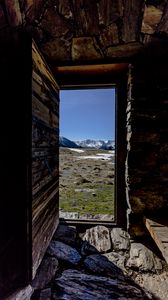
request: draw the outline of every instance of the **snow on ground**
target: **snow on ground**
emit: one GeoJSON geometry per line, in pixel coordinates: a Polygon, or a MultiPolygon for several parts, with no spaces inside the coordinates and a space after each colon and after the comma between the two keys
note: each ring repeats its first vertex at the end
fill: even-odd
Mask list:
{"type": "Polygon", "coordinates": [[[83,153],[85,151],[81,149],[72,148],[68,148],[69,150],[74,151],[79,153],[83,153]]]}
{"type": "Polygon", "coordinates": [[[95,155],[82,156],[78,156],[77,158],[78,160],[81,159],[91,159],[100,160],[98,159],[105,160],[111,160],[111,159],[113,156],[113,154],[109,153],[99,153],[95,155]]]}
{"type": "Polygon", "coordinates": [[[110,151],[107,151],[113,155],[115,155],[115,150],[108,150],[110,151]]]}
{"type": "MultiPolygon", "coordinates": [[[[80,159],[94,159],[96,160],[100,159],[105,160],[109,160],[114,156],[115,152],[114,150],[109,150],[108,153],[98,153],[95,155],[81,156],[79,156],[75,157],[79,160],[80,159]]],[[[68,148],[69,150],[74,151],[78,153],[84,153],[85,151],[81,149],[72,148],[68,148]]]]}
{"type": "Polygon", "coordinates": [[[95,155],[102,156],[110,156],[110,157],[114,156],[114,153],[110,152],[108,153],[98,153],[95,155]]]}

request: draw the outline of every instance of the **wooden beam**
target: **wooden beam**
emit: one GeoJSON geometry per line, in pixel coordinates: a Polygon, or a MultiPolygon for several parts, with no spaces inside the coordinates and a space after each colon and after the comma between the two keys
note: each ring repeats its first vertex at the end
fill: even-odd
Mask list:
{"type": "Polygon", "coordinates": [[[147,218],[144,218],[144,222],[151,236],[157,245],[166,261],[168,264],[168,224],[165,225],[165,223],[158,221],[160,222],[157,222],[147,218]]]}
{"type": "Polygon", "coordinates": [[[116,80],[121,80],[121,76],[127,73],[127,72],[129,65],[128,63],[118,63],[114,64],[109,64],[85,65],[63,66],[57,66],[52,65],[51,68],[54,75],[56,77],[60,87],[63,88],[85,86],[98,86],[111,85],[116,83],[116,80]]]}
{"type": "Polygon", "coordinates": [[[127,70],[129,64],[127,63],[119,63],[115,64],[106,64],[88,65],[69,66],[58,66],[52,67],[52,70],[54,74],[63,75],[72,75],[70,74],[77,75],[96,75],[112,73],[112,74],[127,70]]]}

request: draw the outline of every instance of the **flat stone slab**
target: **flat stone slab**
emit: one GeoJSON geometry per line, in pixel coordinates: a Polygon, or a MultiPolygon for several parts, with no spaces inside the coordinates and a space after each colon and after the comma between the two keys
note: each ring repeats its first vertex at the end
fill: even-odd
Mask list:
{"type": "Polygon", "coordinates": [[[122,275],[122,271],[112,262],[106,257],[100,254],[89,255],[84,261],[84,264],[89,271],[96,274],[96,275],[101,274],[107,275],[114,278],[124,278],[122,275]]]}
{"type": "Polygon", "coordinates": [[[64,271],[60,277],[55,280],[55,288],[56,292],[52,295],[55,300],[114,300],[132,300],[142,300],[153,299],[148,297],[140,288],[131,284],[127,282],[100,276],[90,275],[71,269],[67,269],[69,270],[64,271]]]}

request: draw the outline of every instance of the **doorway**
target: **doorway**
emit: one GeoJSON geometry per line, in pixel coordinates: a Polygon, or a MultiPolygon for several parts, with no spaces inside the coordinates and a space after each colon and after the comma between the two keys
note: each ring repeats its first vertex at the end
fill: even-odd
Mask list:
{"type": "Polygon", "coordinates": [[[116,188],[115,190],[116,156],[115,148],[116,140],[116,91],[115,86],[107,86],[109,87],[70,89],[60,90],[60,139],[59,162],[60,166],[59,170],[60,178],[59,192],[60,214],[60,218],[83,221],[95,221],[99,222],[103,221],[112,222],[115,220],[115,210],[116,188]]]}

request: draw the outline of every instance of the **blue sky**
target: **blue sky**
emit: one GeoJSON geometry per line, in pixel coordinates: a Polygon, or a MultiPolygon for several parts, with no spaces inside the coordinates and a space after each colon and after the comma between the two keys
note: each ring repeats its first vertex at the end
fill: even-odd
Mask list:
{"type": "Polygon", "coordinates": [[[99,139],[107,140],[108,139],[115,140],[115,88],[105,88],[103,89],[96,89],[74,90],[60,90],[60,135],[65,137],[73,141],[77,140],[92,139],[98,140],[99,139]]]}

